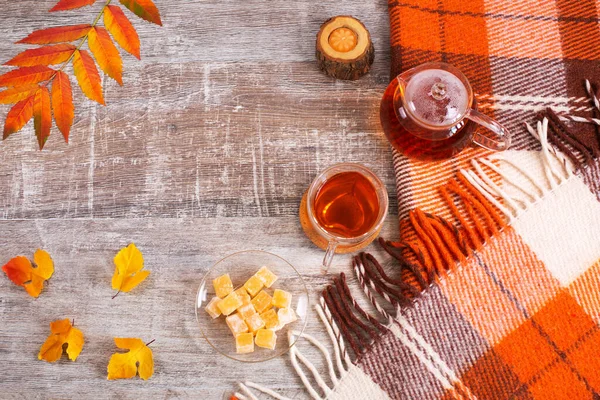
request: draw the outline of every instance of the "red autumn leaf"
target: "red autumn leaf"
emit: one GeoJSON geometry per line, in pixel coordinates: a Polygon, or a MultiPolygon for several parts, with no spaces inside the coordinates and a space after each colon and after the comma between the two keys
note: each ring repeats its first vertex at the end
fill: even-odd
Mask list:
{"type": "Polygon", "coordinates": [[[50,65],[63,63],[69,59],[76,47],[70,44],[59,44],[55,45],[45,46],[33,49],[26,50],[7,62],[6,65],[21,66],[50,65]]]}
{"type": "Polygon", "coordinates": [[[110,5],[105,9],[104,16],[104,24],[115,40],[123,49],[133,55],[140,60],[140,40],[137,32],[129,20],[120,7],[110,5]]]}
{"type": "Polygon", "coordinates": [[[24,85],[42,82],[51,78],[56,71],[46,66],[38,65],[36,66],[19,68],[8,72],[0,76],[0,86],[5,86],[7,87],[24,85]]]}
{"type": "Polygon", "coordinates": [[[0,92],[0,104],[12,104],[20,101],[26,98],[34,95],[38,91],[39,85],[34,84],[12,87],[4,91],[0,92]]]}
{"type": "Polygon", "coordinates": [[[145,20],[156,24],[162,26],[162,22],[161,20],[159,11],[155,5],[152,0],[120,0],[121,4],[122,4],[139,17],[145,20]]]}
{"type": "Polygon", "coordinates": [[[34,126],[36,135],[37,136],[40,150],[42,150],[45,143],[49,137],[52,123],[50,94],[48,88],[44,86],[39,89],[34,96],[33,107],[34,126]]]}
{"type": "Polygon", "coordinates": [[[97,102],[103,105],[105,105],[102,90],[101,79],[95,64],[92,58],[86,50],[76,50],[73,60],[74,73],[83,92],[88,98],[97,102]]]}
{"type": "Polygon", "coordinates": [[[8,113],[5,122],[3,135],[3,139],[5,139],[12,134],[17,132],[21,130],[33,116],[33,102],[34,96],[33,96],[21,101],[14,105],[8,113]]]}
{"type": "Polygon", "coordinates": [[[63,135],[64,139],[68,143],[70,131],[74,118],[74,109],[71,85],[68,77],[64,72],[59,71],[53,81],[51,94],[52,108],[56,125],[63,135]]]}
{"type": "Polygon", "coordinates": [[[43,29],[35,31],[25,38],[16,43],[35,44],[45,44],[69,42],[82,38],[88,33],[91,28],[91,25],[84,24],[82,25],[66,26],[43,29]]]}
{"type": "Polygon", "coordinates": [[[105,73],[122,85],[122,68],[123,70],[122,60],[118,50],[114,44],[107,30],[100,27],[95,27],[89,31],[88,40],[89,47],[100,67],[105,73]]]}
{"type": "Polygon", "coordinates": [[[54,7],[49,10],[51,12],[69,10],[83,7],[85,6],[94,4],[96,0],[60,0],[54,7]]]}

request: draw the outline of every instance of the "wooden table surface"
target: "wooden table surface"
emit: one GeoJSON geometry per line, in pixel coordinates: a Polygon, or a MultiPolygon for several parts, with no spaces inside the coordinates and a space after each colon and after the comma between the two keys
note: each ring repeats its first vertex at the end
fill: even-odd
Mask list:
{"type": "MultiPolygon", "coordinates": [[[[257,0],[156,0],[164,24],[162,28],[134,19],[142,44],[142,61],[124,54],[124,88],[104,76],[106,108],[86,100],[75,85],[76,119],[68,146],[54,127],[44,151],[38,151],[32,123],[0,145],[0,265],[17,255],[31,256],[37,247],[49,251],[55,262],[55,273],[37,300],[0,275],[0,398],[185,398],[220,399],[240,381],[248,379],[268,385],[293,398],[305,398],[287,355],[262,364],[246,365],[218,356],[202,338],[194,316],[194,295],[203,273],[220,258],[243,249],[265,249],[286,258],[305,275],[313,301],[330,278],[318,272],[323,253],[304,237],[296,213],[303,193],[317,172],[337,162],[360,162],[373,169],[386,184],[391,196],[390,213],[382,235],[397,237],[396,206],[391,154],[378,122],[378,104],[388,81],[389,63],[387,1],[379,0],[366,2],[257,0]],[[369,28],[377,52],[371,73],[356,82],[337,81],[321,74],[314,60],[314,38],[322,21],[339,13],[357,16],[369,28]],[[113,337],[138,337],[154,341],[155,375],[149,380],[106,381],[106,364],[114,350],[113,337]],[[72,317],[87,341],[75,364],[64,358],[53,364],[37,360],[37,352],[49,332],[49,321],[72,317]],[[150,278],[136,289],[111,301],[112,259],[118,250],[132,241],[143,251],[150,278]]],[[[0,52],[3,63],[26,47],[13,43],[38,28],[91,22],[103,3],[71,12],[47,13],[56,0],[0,0],[0,52]]],[[[312,311],[307,332],[325,340],[326,336],[312,311]]],[[[349,256],[336,256],[331,272],[350,271],[349,256]]],[[[321,362],[319,355],[304,344],[304,351],[321,362]]],[[[2,106],[2,119],[9,107],[2,106]]]]}

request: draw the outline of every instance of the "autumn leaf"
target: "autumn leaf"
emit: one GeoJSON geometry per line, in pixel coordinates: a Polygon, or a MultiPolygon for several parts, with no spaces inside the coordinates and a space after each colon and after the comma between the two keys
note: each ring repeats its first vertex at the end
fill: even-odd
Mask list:
{"type": "Polygon", "coordinates": [[[110,5],[105,9],[104,16],[104,24],[107,29],[112,35],[116,42],[126,51],[140,59],[140,40],[137,32],[129,20],[120,7],[110,5]]]}
{"type": "Polygon", "coordinates": [[[45,81],[51,78],[56,71],[46,66],[36,65],[37,66],[26,67],[22,67],[8,72],[0,76],[0,86],[7,86],[5,87],[25,85],[37,83],[45,81]]]}
{"type": "Polygon", "coordinates": [[[88,98],[97,102],[103,105],[105,105],[102,90],[101,79],[95,64],[92,58],[86,50],[76,50],[73,60],[74,73],[83,92],[88,98]]]}
{"type": "Polygon", "coordinates": [[[91,28],[91,25],[83,24],[84,25],[65,26],[48,28],[35,31],[25,38],[16,43],[29,44],[46,44],[57,43],[72,42],[85,36],[91,28]]]}
{"type": "Polygon", "coordinates": [[[122,4],[139,17],[145,20],[156,24],[162,26],[162,22],[161,20],[159,11],[155,5],[152,0],[120,0],[121,4],[122,4]]]}
{"type": "Polygon", "coordinates": [[[38,90],[40,86],[34,84],[12,87],[4,91],[0,92],[0,104],[12,104],[20,101],[34,95],[38,90]]]}
{"type": "Polygon", "coordinates": [[[63,135],[64,139],[68,143],[70,131],[74,118],[74,109],[71,85],[68,77],[63,71],[58,71],[52,85],[52,89],[51,98],[52,108],[56,125],[63,135]]]}
{"type": "Polygon", "coordinates": [[[89,47],[96,59],[101,69],[109,76],[117,81],[121,85],[123,85],[122,78],[122,68],[123,70],[122,60],[118,50],[113,43],[107,30],[99,27],[95,27],[89,31],[88,40],[89,47]]]}
{"type": "Polygon", "coordinates": [[[61,11],[74,9],[83,7],[85,6],[94,4],[96,0],[60,0],[54,7],[49,10],[51,12],[61,11]]]}
{"type": "Polygon", "coordinates": [[[5,122],[3,134],[3,140],[9,137],[10,135],[19,131],[26,125],[33,115],[33,96],[30,97],[15,104],[8,113],[5,122]]]}
{"type": "Polygon", "coordinates": [[[84,337],[82,332],[78,329],[72,326],[68,318],[63,320],[58,320],[50,323],[50,327],[51,333],[45,342],[41,347],[38,356],[38,360],[44,360],[48,362],[54,362],[60,359],[60,358],[63,353],[63,347],[66,343],[66,352],[70,360],[75,361],[82,350],[84,343],[84,337]]]}
{"type": "Polygon", "coordinates": [[[35,133],[37,137],[40,150],[42,150],[50,134],[51,126],[52,122],[50,93],[47,87],[41,87],[34,96],[33,108],[33,112],[35,133]]]}
{"type": "Polygon", "coordinates": [[[27,292],[33,297],[38,297],[42,290],[44,281],[50,279],[54,271],[53,262],[50,256],[46,251],[38,249],[34,254],[34,260],[35,268],[26,257],[22,256],[15,257],[2,267],[2,269],[11,281],[17,285],[24,287],[27,292]]]}
{"type": "Polygon", "coordinates": [[[141,251],[133,243],[128,246],[120,250],[114,258],[115,270],[112,280],[112,288],[121,292],[128,292],[144,281],[151,272],[147,270],[142,270],[144,261],[141,251]]]}
{"type": "Polygon", "coordinates": [[[149,379],[153,374],[154,365],[153,360],[153,354],[150,348],[140,338],[114,338],[115,343],[118,348],[130,350],[125,353],[116,353],[112,355],[107,366],[108,380],[121,379],[128,379],[134,377],[138,373],[143,380],[149,379]]]}
{"type": "Polygon", "coordinates": [[[59,44],[55,45],[52,45],[26,50],[7,62],[6,65],[21,66],[50,65],[59,64],[68,60],[76,49],[76,47],[70,44],[59,44]]]}

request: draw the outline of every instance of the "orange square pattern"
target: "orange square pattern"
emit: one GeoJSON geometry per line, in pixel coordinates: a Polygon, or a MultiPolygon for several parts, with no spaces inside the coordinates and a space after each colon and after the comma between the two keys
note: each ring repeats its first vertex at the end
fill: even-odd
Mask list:
{"type": "Polygon", "coordinates": [[[575,300],[574,298],[565,291],[560,293],[538,312],[532,318],[561,350],[565,351],[574,344],[589,331],[596,326],[594,322],[591,318],[575,300]]]}
{"type": "Polygon", "coordinates": [[[600,39],[600,31],[596,22],[580,22],[564,21],[560,23],[560,29],[564,32],[562,46],[564,58],[571,59],[600,60],[600,46],[597,44],[600,39]]]}
{"type": "Polygon", "coordinates": [[[544,265],[543,263],[516,232],[513,228],[507,227],[502,235],[488,241],[488,245],[481,250],[482,260],[493,274],[498,278],[503,285],[532,316],[537,311],[558,293],[561,289],[560,283],[544,265]],[[509,253],[503,250],[510,249],[509,253]]]}
{"type": "Polygon", "coordinates": [[[501,340],[510,332],[514,330],[526,320],[522,312],[518,310],[514,304],[500,289],[478,264],[477,260],[471,259],[465,266],[454,274],[449,275],[440,282],[440,288],[445,295],[480,334],[484,338],[493,345],[501,340]]]}
{"type": "Polygon", "coordinates": [[[542,21],[530,20],[525,21],[512,19],[498,18],[487,18],[487,25],[488,38],[489,46],[489,54],[494,56],[509,57],[532,58],[562,58],[562,53],[561,38],[559,30],[558,22],[546,20],[542,21]]]}
{"type": "Polygon", "coordinates": [[[596,330],[589,338],[582,343],[579,343],[567,356],[577,370],[588,382],[595,391],[600,392],[600,331],[596,330]]]}
{"type": "Polygon", "coordinates": [[[573,282],[569,286],[567,289],[569,293],[573,296],[582,307],[596,322],[600,322],[600,259],[590,268],[573,282]]]}
{"type": "Polygon", "coordinates": [[[540,379],[535,381],[531,386],[529,390],[535,399],[570,400],[581,400],[588,399],[592,400],[593,396],[582,381],[576,376],[566,363],[562,361],[551,367],[544,373],[540,379]]]}
{"type": "Polygon", "coordinates": [[[443,8],[445,10],[466,13],[485,14],[485,0],[471,0],[467,1],[461,0],[442,0],[443,8]]]}
{"type": "Polygon", "coordinates": [[[437,52],[441,52],[440,32],[439,15],[434,12],[430,12],[404,7],[400,7],[390,10],[390,26],[394,27],[391,32],[391,46],[400,45],[404,47],[437,52]]]}
{"type": "Polygon", "coordinates": [[[448,15],[444,17],[445,35],[445,48],[447,52],[458,54],[472,54],[488,56],[488,45],[486,23],[485,18],[459,15],[448,15]]]}
{"type": "Polygon", "coordinates": [[[547,341],[534,326],[531,321],[528,321],[502,340],[499,344],[494,347],[495,352],[510,366],[513,371],[519,378],[521,382],[528,382],[545,367],[553,361],[557,359],[558,355],[547,341]]]}

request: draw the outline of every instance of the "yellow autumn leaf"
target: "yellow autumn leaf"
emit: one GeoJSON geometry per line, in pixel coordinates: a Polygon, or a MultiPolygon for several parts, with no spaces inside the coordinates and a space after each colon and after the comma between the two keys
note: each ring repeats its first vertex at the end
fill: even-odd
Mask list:
{"type": "Polygon", "coordinates": [[[128,379],[134,377],[137,371],[141,379],[146,380],[152,376],[154,368],[153,358],[153,354],[151,350],[148,346],[152,341],[146,344],[139,338],[114,338],[115,343],[118,348],[130,350],[125,353],[116,353],[111,356],[107,368],[107,380],[122,379],[128,379]]]}
{"type": "Polygon", "coordinates": [[[145,280],[150,273],[148,270],[142,270],[144,261],[141,251],[133,243],[128,246],[120,250],[114,258],[115,270],[112,280],[112,288],[121,292],[128,292],[134,288],[144,280],[145,280]]]}
{"type": "Polygon", "coordinates": [[[75,361],[82,350],[84,343],[83,333],[78,329],[72,326],[69,319],[55,321],[50,323],[50,327],[51,333],[45,342],[41,347],[37,358],[49,362],[54,362],[61,358],[63,351],[63,347],[66,342],[67,345],[66,352],[70,360],[75,361]]]}
{"type": "Polygon", "coordinates": [[[16,256],[1,268],[12,282],[13,281],[16,285],[23,286],[29,295],[37,298],[41,292],[45,281],[51,278],[54,271],[53,262],[49,254],[45,250],[38,249],[34,254],[34,267],[30,261],[24,256],[16,256]]]}

